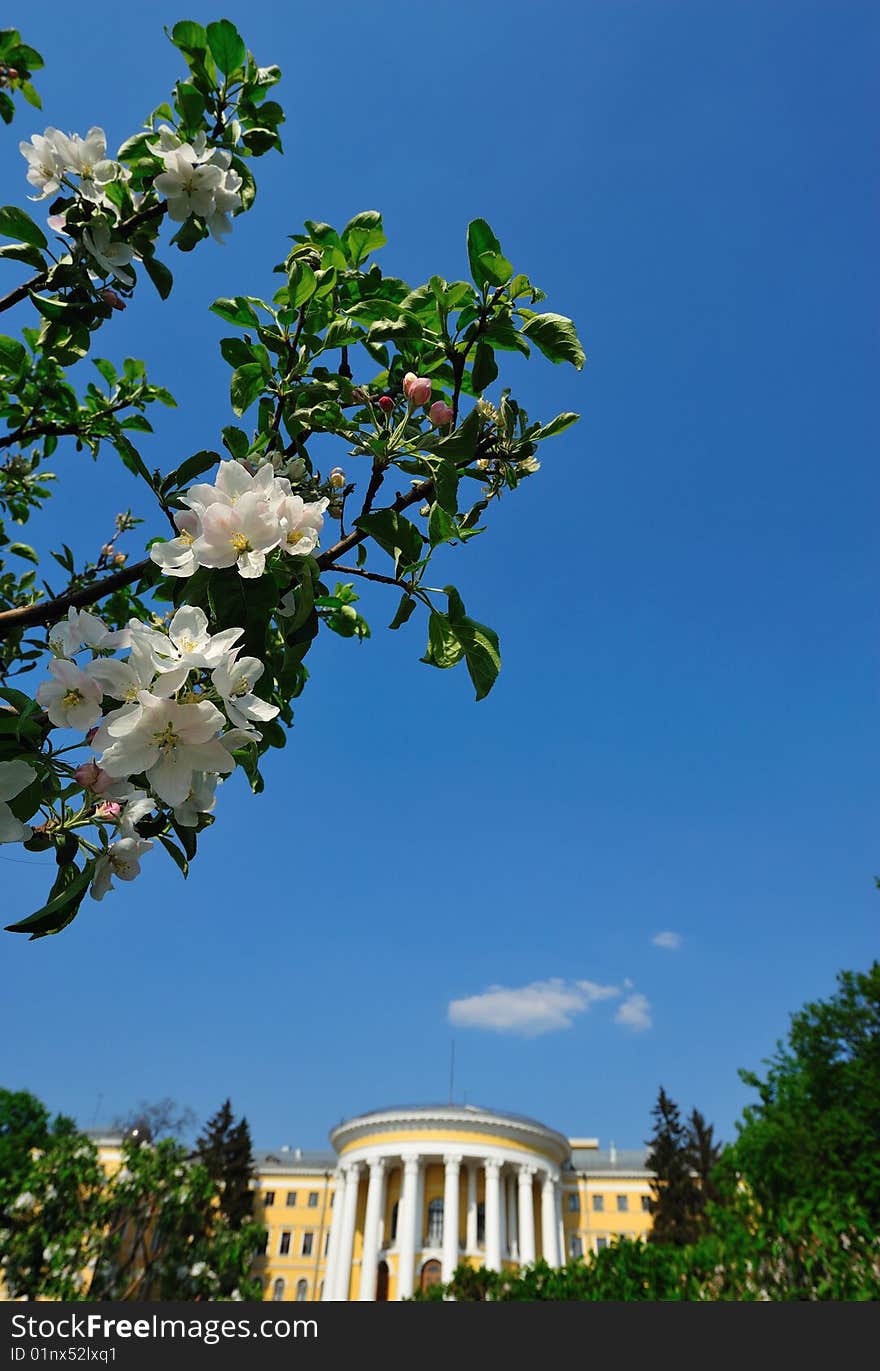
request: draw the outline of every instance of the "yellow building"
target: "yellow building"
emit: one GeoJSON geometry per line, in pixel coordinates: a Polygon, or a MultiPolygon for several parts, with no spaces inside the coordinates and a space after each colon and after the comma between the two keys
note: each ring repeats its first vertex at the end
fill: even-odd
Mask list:
{"type": "Polygon", "coordinates": [[[458,1263],[513,1270],[542,1258],[556,1266],[606,1245],[617,1236],[645,1236],[651,1223],[648,1207],[651,1174],[645,1167],[645,1151],[600,1150],[596,1138],[568,1138],[532,1119],[472,1106],[446,1105],[380,1110],[348,1119],[331,1132],[332,1152],[309,1153],[289,1148],[256,1153],[256,1216],[268,1229],[266,1249],[257,1266],[266,1300],[396,1300],[439,1280],[447,1280],[458,1263]]]}

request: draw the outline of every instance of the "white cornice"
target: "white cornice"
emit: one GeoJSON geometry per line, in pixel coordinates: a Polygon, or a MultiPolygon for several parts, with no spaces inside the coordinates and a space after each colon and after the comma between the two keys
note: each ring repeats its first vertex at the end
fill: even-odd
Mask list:
{"type": "MultiPolygon", "coordinates": [[[[424,1134],[427,1142],[431,1134],[454,1129],[465,1134],[492,1134],[502,1142],[515,1142],[545,1155],[558,1164],[563,1163],[570,1155],[568,1140],[560,1133],[532,1119],[483,1109],[453,1106],[389,1109],[358,1116],[345,1121],[331,1132],[330,1141],[337,1152],[376,1132],[409,1131],[416,1135],[424,1134]]],[[[441,1139],[437,1151],[449,1150],[449,1139],[441,1139]]]]}

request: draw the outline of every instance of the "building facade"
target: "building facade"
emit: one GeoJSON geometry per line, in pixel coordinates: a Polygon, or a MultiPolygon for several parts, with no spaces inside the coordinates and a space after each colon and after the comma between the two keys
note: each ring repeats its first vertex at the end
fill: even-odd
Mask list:
{"type": "Polygon", "coordinates": [[[601,1248],[618,1236],[645,1237],[650,1227],[649,1201],[651,1173],[645,1167],[646,1152],[601,1150],[595,1138],[568,1138],[532,1119],[473,1106],[444,1105],[378,1110],[346,1120],[330,1133],[332,1151],[311,1154],[288,1148],[256,1153],[255,1212],[268,1231],[265,1251],[256,1264],[265,1299],[291,1301],[399,1300],[430,1284],[448,1280],[459,1263],[515,1271],[542,1258],[554,1267],[601,1248]]]}

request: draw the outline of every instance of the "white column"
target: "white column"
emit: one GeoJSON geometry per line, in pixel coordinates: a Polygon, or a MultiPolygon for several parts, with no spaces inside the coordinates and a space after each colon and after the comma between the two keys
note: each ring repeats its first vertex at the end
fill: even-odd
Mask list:
{"type": "Polygon", "coordinates": [[[443,1240],[442,1255],[442,1282],[450,1281],[459,1259],[459,1242],[460,1178],[461,1157],[455,1155],[444,1156],[445,1171],[444,1176],[443,1240]]]}
{"type": "Polygon", "coordinates": [[[501,1215],[500,1192],[500,1163],[494,1159],[487,1159],[484,1164],[485,1170],[485,1265],[489,1270],[501,1271],[501,1215]]]}
{"type": "Polygon", "coordinates": [[[478,1227],[477,1178],[475,1162],[468,1162],[467,1167],[467,1198],[466,1221],[466,1240],[465,1249],[468,1254],[476,1254],[478,1245],[477,1237],[478,1227]]]}
{"type": "Polygon", "coordinates": [[[520,1265],[525,1266],[533,1265],[536,1257],[533,1191],[534,1167],[524,1165],[519,1167],[518,1180],[518,1223],[520,1258],[520,1265]]]}
{"type": "Polygon", "coordinates": [[[365,1220],[359,1296],[359,1301],[374,1301],[376,1288],[381,1230],[385,1206],[386,1166],[384,1158],[369,1162],[369,1179],[365,1220]]]}
{"type": "Polygon", "coordinates": [[[342,1211],[342,1220],[338,1248],[336,1256],[335,1291],[333,1298],[338,1301],[348,1301],[349,1295],[356,1217],[358,1189],[361,1167],[361,1163],[354,1163],[344,1168],[345,1182],[342,1211]]]}
{"type": "Polygon", "coordinates": [[[502,1261],[507,1251],[508,1236],[507,1229],[506,1178],[502,1164],[499,1187],[499,1216],[500,1250],[502,1261]]]}
{"type": "Polygon", "coordinates": [[[507,1224],[508,1252],[511,1260],[519,1260],[518,1245],[516,1190],[516,1186],[512,1175],[508,1178],[506,1187],[507,1209],[507,1224]]]}
{"type": "Polygon", "coordinates": [[[563,1212],[563,1199],[560,1182],[556,1181],[554,1185],[558,1241],[558,1262],[560,1266],[565,1266],[567,1259],[563,1212]]]}
{"type": "Polygon", "coordinates": [[[331,1301],[335,1299],[335,1286],[343,1203],[343,1176],[341,1171],[337,1171],[334,1177],[333,1203],[330,1208],[330,1240],[326,1266],[322,1301],[331,1301]]]}
{"type": "Polygon", "coordinates": [[[419,1157],[406,1157],[403,1163],[403,1176],[398,1218],[398,1271],[397,1290],[398,1300],[413,1294],[417,1226],[420,1222],[417,1210],[417,1196],[419,1189],[421,1162],[419,1157]]]}
{"type": "Polygon", "coordinates": [[[542,1239],[543,1259],[552,1267],[559,1266],[558,1245],[558,1229],[555,1196],[555,1183],[552,1174],[548,1172],[544,1177],[542,1185],[542,1203],[541,1207],[542,1227],[542,1239]]]}

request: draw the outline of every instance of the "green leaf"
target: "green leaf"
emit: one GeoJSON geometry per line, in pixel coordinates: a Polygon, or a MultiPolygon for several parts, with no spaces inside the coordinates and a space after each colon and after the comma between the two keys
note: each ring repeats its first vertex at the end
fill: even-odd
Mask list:
{"type": "Polygon", "coordinates": [[[117,378],[116,369],[108,359],[92,359],[94,365],[110,388],[115,386],[117,378]]]}
{"type": "Polygon", "coordinates": [[[501,246],[487,222],[482,219],[476,219],[469,224],[467,234],[468,255],[473,279],[480,288],[486,285],[499,286],[505,284],[512,276],[512,266],[502,254],[501,246]]]}
{"type": "Polygon", "coordinates": [[[317,285],[317,278],[312,268],[303,262],[296,262],[288,274],[289,290],[289,301],[290,307],[296,309],[306,302],[315,292],[317,285]]]}
{"type": "Polygon", "coordinates": [[[204,27],[195,21],[183,20],[175,24],[171,31],[171,41],[180,48],[187,48],[204,53],[208,45],[208,38],[204,27]]]}
{"type": "Polygon", "coordinates": [[[176,100],[186,124],[196,126],[200,123],[205,107],[205,98],[195,85],[187,82],[182,82],[177,84],[176,93],[176,100]]]}
{"type": "Polygon", "coordinates": [[[95,865],[94,861],[89,861],[81,871],[73,864],[67,864],[61,867],[57,878],[50,892],[50,898],[46,905],[27,918],[5,927],[7,931],[29,934],[32,939],[59,932],[72,921],[76,914],[90,882],[95,865]]]}
{"type": "Polygon", "coordinates": [[[485,698],[497,679],[501,662],[498,636],[493,630],[467,617],[459,594],[455,587],[447,586],[448,615],[433,610],[429,622],[429,637],[426,655],[420,660],[444,670],[454,666],[464,657],[478,700],[485,698]]]}
{"type": "Polygon", "coordinates": [[[252,579],[245,579],[240,576],[236,567],[212,570],[209,579],[209,600],[213,616],[219,629],[237,627],[244,628],[244,640],[241,650],[244,655],[253,655],[263,660],[265,656],[266,634],[270,616],[278,604],[278,589],[272,577],[268,575],[252,579]]]}
{"type": "Polygon", "coordinates": [[[424,540],[418,528],[392,508],[366,514],[355,520],[355,526],[370,535],[395,561],[396,566],[405,566],[413,564],[418,561],[421,555],[424,540]]]}
{"type": "Polygon", "coordinates": [[[434,503],[431,507],[428,522],[428,534],[430,545],[434,547],[458,537],[458,529],[455,521],[442,507],[439,503],[434,503]]]}
{"type": "Polygon", "coordinates": [[[167,835],[159,834],[159,841],[172,858],[185,878],[189,875],[189,867],[187,859],[184,853],[167,835]]]}
{"type": "Polygon", "coordinates": [[[6,372],[18,372],[27,361],[27,352],[24,346],[15,339],[4,335],[0,335],[0,367],[6,372]]]}
{"type": "Polygon", "coordinates": [[[210,307],[211,311],[227,322],[246,327],[250,326],[256,329],[259,325],[259,318],[247,300],[240,296],[232,299],[228,298],[217,298],[210,307]]]}
{"type": "Polygon", "coordinates": [[[0,258],[11,260],[20,261],[40,271],[45,270],[46,262],[41,252],[35,247],[22,243],[15,243],[0,247],[0,258]]]}
{"type": "Polygon", "coordinates": [[[578,413],[564,412],[555,417],[551,422],[540,428],[534,436],[535,440],[541,440],[561,433],[578,421],[580,417],[578,413]]]}
{"type": "Polygon", "coordinates": [[[464,649],[445,614],[432,610],[429,617],[429,633],[426,654],[421,660],[440,669],[448,669],[456,665],[464,656],[464,649]]]}
{"type": "Polygon", "coordinates": [[[67,302],[60,299],[40,296],[33,292],[29,292],[29,296],[39,313],[50,322],[61,321],[71,311],[75,311],[75,307],[67,302]]]}
{"type": "Polygon", "coordinates": [[[392,620],[388,627],[392,630],[396,630],[406,623],[416,609],[417,601],[411,596],[408,593],[404,592],[398,605],[398,607],[392,620]]]}
{"type": "Polygon", "coordinates": [[[492,348],[481,341],[477,346],[471,376],[473,388],[476,394],[480,393],[498,377],[498,368],[492,348]]]}
{"type": "Polygon", "coordinates": [[[168,475],[162,482],[162,490],[166,493],[171,490],[184,487],[215,466],[221,459],[217,452],[210,450],[202,450],[187,459],[173,472],[168,475]]]}
{"type": "Polygon", "coordinates": [[[152,477],[138,451],[123,433],[119,432],[110,440],[122,459],[123,463],[130,472],[142,478],[152,489],[152,477]]]}
{"type": "Polygon", "coordinates": [[[387,244],[387,239],[383,229],[381,214],[375,211],[365,211],[354,216],[342,231],[341,238],[345,251],[353,265],[358,266],[369,254],[387,244]]]}
{"type": "Polygon", "coordinates": [[[258,363],[248,363],[237,368],[232,375],[230,386],[231,402],[234,413],[239,417],[253,404],[264,388],[265,379],[263,367],[258,363]]]}
{"type": "Polygon", "coordinates": [[[223,19],[207,26],[207,40],[213,57],[220,71],[226,76],[235,71],[244,64],[246,55],[245,44],[235,26],[229,20],[223,19]]]}
{"type": "Polygon", "coordinates": [[[522,327],[521,332],[534,342],[545,356],[554,363],[569,362],[579,370],[583,367],[586,358],[573,323],[569,318],[551,313],[530,316],[522,327]]]}
{"type": "Polygon", "coordinates": [[[234,459],[240,459],[246,456],[250,448],[250,444],[246,434],[236,426],[228,425],[221,430],[221,437],[225,446],[234,459]]]}
{"type": "Polygon", "coordinates": [[[33,247],[41,249],[48,247],[48,241],[44,233],[24,211],[15,206],[0,207],[0,235],[21,241],[33,247]]]}
{"type": "Polygon", "coordinates": [[[25,99],[31,106],[42,110],[42,103],[41,98],[32,84],[28,80],[20,83],[19,88],[25,99]]]}
{"type": "Polygon", "coordinates": [[[162,299],[167,299],[171,292],[173,285],[173,276],[169,268],[153,256],[144,256],[143,264],[146,271],[162,299]]]}
{"type": "Polygon", "coordinates": [[[39,558],[36,552],[31,546],[21,542],[14,542],[9,544],[6,550],[10,553],[17,555],[37,565],[39,564],[39,558]]]}

